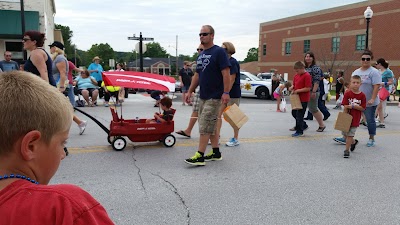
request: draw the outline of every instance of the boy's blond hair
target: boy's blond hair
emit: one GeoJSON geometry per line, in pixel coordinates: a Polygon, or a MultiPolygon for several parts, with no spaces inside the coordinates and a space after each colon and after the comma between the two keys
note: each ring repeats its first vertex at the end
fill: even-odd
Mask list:
{"type": "Polygon", "coordinates": [[[297,61],[294,65],[294,69],[304,69],[305,67],[304,63],[300,61],[297,61]]]}
{"type": "Polygon", "coordinates": [[[36,130],[41,132],[41,140],[48,144],[53,136],[55,134],[69,129],[73,117],[73,113],[71,105],[68,99],[54,87],[50,85],[39,77],[33,74],[21,71],[11,71],[0,74],[0,98],[2,101],[2,105],[0,108],[0,155],[6,154],[12,151],[14,145],[17,140],[31,131],[36,130]]]}

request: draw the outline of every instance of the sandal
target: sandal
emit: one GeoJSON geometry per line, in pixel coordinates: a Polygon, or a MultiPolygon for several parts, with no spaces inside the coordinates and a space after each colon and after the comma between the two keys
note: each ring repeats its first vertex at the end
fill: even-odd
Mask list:
{"type": "Polygon", "coordinates": [[[182,130],[178,131],[176,133],[183,136],[190,138],[191,136],[187,134],[182,130]]]}
{"type": "Polygon", "coordinates": [[[320,127],[315,131],[319,132],[323,132],[325,130],[326,126],[322,127],[320,127]]]}

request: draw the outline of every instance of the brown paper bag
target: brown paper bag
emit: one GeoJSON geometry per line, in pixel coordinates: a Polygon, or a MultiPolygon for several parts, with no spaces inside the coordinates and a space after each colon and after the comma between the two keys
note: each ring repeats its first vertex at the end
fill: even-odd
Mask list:
{"type": "Polygon", "coordinates": [[[348,132],[350,129],[352,121],[352,116],[350,114],[342,112],[339,112],[338,116],[335,123],[334,128],[335,130],[339,130],[344,132],[348,132]]]}
{"type": "Polygon", "coordinates": [[[303,108],[301,103],[300,98],[298,94],[291,94],[290,97],[290,101],[292,109],[292,110],[296,110],[301,109],[303,108]]]}
{"type": "Polygon", "coordinates": [[[248,117],[244,114],[236,104],[234,104],[232,105],[227,107],[224,112],[223,115],[225,120],[235,129],[239,129],[248,121],[248,117]]]}

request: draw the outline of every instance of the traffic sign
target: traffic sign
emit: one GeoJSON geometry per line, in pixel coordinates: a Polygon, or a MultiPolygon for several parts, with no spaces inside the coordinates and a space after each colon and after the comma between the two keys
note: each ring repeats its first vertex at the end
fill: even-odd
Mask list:
{"type": "Polygon", "coordinates": [[[140,38],[138,37],[128,37],[128,40],[140,40],[140,38]]]}
{"type": "Polygon", "coordinates": [[[142,38],[143,41],[154,41],[154,38],[142,38]]]}

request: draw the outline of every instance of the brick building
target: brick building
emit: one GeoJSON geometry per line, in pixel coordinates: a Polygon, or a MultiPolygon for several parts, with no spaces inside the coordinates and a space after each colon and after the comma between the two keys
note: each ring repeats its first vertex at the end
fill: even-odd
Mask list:
{"type": "Polygon", "coordinates": [[[352,72],[360,66],[360,55],[365,48],[366,34],[366,20],[364,17],[364,12],[369,5],[374,13],[370,22],[368,43],[369,49],[373,51],[375,60],[381,57],[386,59],[390,63],[390,67],[397,78],[400,71],[400,44],[398,31],[400,31],[400,22],[396,19],[400,18],[400,0],[369,0],[356,3],[272,21],[260,24],[258,72],[263,72],[276,71],[281,74],[288,73],[290,81],[293,77],[293,65],[295,61],[303,60],[305,52],[309,50],[314,52],[317,62],[325,72],[331,71],[334,76],[339,71],[344,71],[347,80],[352,72]]]}

